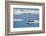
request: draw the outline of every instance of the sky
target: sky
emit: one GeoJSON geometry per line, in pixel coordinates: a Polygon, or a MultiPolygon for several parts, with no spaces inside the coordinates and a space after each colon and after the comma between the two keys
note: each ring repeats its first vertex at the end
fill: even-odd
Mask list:
{"type": "Polygon", "coordinates": [[[28,13],[35,14],[39,14],[39,10],[33,10],[21,9],[13,9],[14,14],[19,15],[19,14],[28,13]]]}

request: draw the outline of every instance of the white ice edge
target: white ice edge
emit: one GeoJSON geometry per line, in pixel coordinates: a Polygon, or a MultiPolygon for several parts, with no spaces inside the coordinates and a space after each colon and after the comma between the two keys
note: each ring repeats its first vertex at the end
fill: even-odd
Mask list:
{"type": "Polygon", "coordinates": [[[13,21],[25,21],[22,19],[13,19],[13,21]]]}

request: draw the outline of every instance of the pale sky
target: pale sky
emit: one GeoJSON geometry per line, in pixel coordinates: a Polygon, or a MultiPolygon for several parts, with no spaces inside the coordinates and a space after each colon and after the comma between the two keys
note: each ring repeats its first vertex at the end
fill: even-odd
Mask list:
{"type": "Polygon", "coordinates": [[[14,14],[18,15],[19,14],[28,13],[35,14],[39,14],[39,10],[27,10],[21,11],[21,9],[17,10],[19,9],[15,9],[14,12],[14,14]]]}

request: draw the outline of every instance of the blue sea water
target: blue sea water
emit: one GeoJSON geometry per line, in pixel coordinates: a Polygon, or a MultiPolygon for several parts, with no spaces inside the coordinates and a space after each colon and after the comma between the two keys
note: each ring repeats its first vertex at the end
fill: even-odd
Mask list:
{"type": "MultiPolygon", "coordinates": [[[[23,19],[23,21],[15,21],[13,20],[13,28],[22,28],[22,27],[39,27],[39,23],[29,23],[32,22],[32,20],[38,20],[39,21],[39,9],[35,9],[35,8],[32,9],[32,8],[14,8],[14,10],[13,10],[13,19],[23,19]],[[15,12],[19,10],[21,12],[25,10],[27,11],[27,10],[33,10],[34,12],[32,12],[33,14],[29,13],[18,14],[17,15],[14,13],[15,12]]],[[[28,12],[29,12],[29,11],[28,12]]]]}
{"type": "Polygon", "coordinates": [[[35,20],[39,20],[39,14],[22,14],[18,15],[13,15],[13,19],[22,19],[25,21],[15,21],[13,20],[13,27],[16,28],[28,27],[39,27],[39,23],[30,23],[29,21],[35,20]],[[28,23],[28,24],[27,25],[27,23],[28,23]]]}

